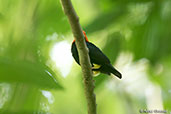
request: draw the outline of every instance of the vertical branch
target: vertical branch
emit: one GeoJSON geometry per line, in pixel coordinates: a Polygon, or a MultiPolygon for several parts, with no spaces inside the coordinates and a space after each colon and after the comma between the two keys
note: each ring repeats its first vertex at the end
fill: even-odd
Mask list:
{"type": "Polygon", "coordinates": [[[74,9],[70,0],[61,0],[61,1],[64,11],[68,18],[73,34],[76,41],[76,44],[79,55],[79,59],[81,66],[83,75],[85,90],[86,99],[87,99],[88,114],[96,114],[96,101],[94,91],[94,85],[92,75],[91,66],[88,51],[88,49],[85,43],[84,37],[82,31],[82,29],[79,23],[79,19],[74,9]]]}

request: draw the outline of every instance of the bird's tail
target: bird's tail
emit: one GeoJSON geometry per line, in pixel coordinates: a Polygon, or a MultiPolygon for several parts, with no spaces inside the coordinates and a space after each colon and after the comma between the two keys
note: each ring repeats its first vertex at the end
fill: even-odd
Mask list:
{"type": "Polygon", "coordinates": [[[122,74],[118,71],[110,64],[110,72],[116,76],[120,79],[122,78],[122,74]]]}

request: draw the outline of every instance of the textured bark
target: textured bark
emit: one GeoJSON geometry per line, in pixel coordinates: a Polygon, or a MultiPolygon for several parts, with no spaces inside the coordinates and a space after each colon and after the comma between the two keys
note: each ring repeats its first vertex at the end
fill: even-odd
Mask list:
{"type": "Polygon", "coordinates": [[[82,29],[79,23],[79,19],[74,9],[70,0],[61,0],[61,1],[63,8],[64,11],[68,18],[75,40],[77,48],[79,55],[79,60],[81,65],[82,71],[84,82],[85,93],[87,101],[88,114],[96,114],[96,100],[94,92],[94,84],[92,74],[90,61],[88,51],[88,49],[85,43],[84,37],[82,31],[82,29]]]}

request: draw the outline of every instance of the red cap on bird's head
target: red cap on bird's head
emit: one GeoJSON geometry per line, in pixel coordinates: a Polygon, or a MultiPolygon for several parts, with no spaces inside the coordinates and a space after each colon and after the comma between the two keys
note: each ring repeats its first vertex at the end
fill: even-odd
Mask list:
{"type": "Polygon", "coordinates": [[[85,31],[83,31],[84,36],[86,41],[88,42],[88,39],[86,35],[85,31]]]}
{"type": "MultiPolygon", "coordinates": [[[[88,42],[88,37],[87,39],[86,32],[84,31],[82,31],[86,41],[88,42]]],[[[72,41],[75,42],[75,40],[72,41]]]]}

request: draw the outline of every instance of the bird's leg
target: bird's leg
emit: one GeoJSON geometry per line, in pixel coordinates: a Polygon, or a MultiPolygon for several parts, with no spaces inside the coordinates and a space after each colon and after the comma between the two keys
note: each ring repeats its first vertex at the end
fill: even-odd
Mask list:
{"type": "Polygon", "coordinates": [[[92,64],[92,68],[93,74],[94,77],[100,74],[99,68],[100,70],[101,65],[96,64],[92,64]]]}
{"type": "Polygon", "coordinates": [[[95,64],[93,62],[92,66],[92,70],[94,69],[98,69],[102,66],[101,65],[95,64]]]}

